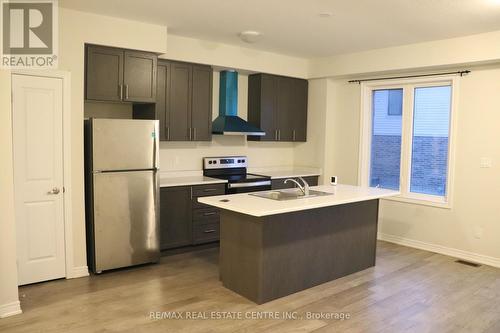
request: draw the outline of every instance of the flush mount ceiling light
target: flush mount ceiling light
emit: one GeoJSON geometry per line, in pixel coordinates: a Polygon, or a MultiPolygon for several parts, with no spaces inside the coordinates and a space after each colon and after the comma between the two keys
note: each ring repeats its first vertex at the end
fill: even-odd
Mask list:
{"type": "Polygon", "coordinates": [[[244,42],[249,43],[254,43],[260,38],[261,34],[261,33],[256,31],[252,31],[248,30],[250,31],[244,31],[240,33],[239,32],[239,36],[244,42]]]}
{"type": "Polygon", "coordinates": [[[318,15],[323,18],[328,18],[332,16],[333,14],[334,13],[327,11],[323,11],[325,12],[320,12],[318,15]]]}

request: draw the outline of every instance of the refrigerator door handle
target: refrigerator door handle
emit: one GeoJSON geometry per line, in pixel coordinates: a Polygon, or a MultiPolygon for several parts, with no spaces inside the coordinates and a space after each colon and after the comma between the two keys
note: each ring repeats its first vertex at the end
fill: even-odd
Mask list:
{"type": "Polygon", "coordinates": [[[156,149],[157,151],[156,146],[156,132],[154,133],[153,144],[153,166],[156,170],[157,165],[156,167],[156,149]]]}
{"type": "Polygon", "coordinates": [[[156,122],[154,126],[153,145],[153,168],[156,170],[158,170],[159,150],[158,144],[159,146],[158,137],[159,129],[158,122],[156,122]]]}

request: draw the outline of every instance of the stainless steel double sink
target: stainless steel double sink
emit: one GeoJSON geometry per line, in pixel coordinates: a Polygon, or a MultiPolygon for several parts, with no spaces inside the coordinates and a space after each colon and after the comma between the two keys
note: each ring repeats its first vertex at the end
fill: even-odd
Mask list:
{"type": "Polygon", "coordinates": [[[309,198],[321,196],[333,195],[333,193],[326,192],[313,190],[309,190],[309,194],[305,195],[301,190],[297,188],[289,189],[267,191],[263,192],[250,193],[250,195],[278,201],[292,200],[309,198]]]}

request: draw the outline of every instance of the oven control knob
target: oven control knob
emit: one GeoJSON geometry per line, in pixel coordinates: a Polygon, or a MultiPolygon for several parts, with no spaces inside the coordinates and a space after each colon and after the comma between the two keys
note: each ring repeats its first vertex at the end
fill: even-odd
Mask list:
{"type": "Polygon", "coordinates": [[[215,160],[214,159],[213,164],[217,164],[217,161],[215,160]]]}
{"type": "Polygon", "coordinates": [[[241,160],[242,163],[246,162],[244,161],[246,160],[241,160]]]}

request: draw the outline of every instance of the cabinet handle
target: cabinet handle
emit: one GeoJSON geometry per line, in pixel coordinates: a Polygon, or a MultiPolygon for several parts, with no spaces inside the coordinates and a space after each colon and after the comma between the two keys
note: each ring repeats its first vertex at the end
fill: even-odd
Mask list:
{"type": "Polygon", "coordinates": [[[166,128],[167,133],[166,138],[167,136],[167,141],[170,141],[170,129],[168,125],[166,128]]]}
{"type": "Polygon", "coordinates": [[[193,140],[192,139],[192,129],[190,126],[189,131],[189,141],[193,140]]]}
{"type": "Polygon", "coordinates": [[[282,140],[281,139],[281,130],[278,130],[278,141],[282,140]]]}
{"type": "Polygon", "coordinates": [[[123,100],[123,85],[121,84],[118,85],[119,92],[119,96],[120,100],[123,100]]]}
{"type": "Polygon", "coordinates": [[[215,215],[217,213],[215,212],[207,212],[202,215],[207,216],[215,215]]]}
{"type": "Polygon", "coordinates": [[[125,99],[128,100],[129,98],[129,93],[128,84],[126,84],[125,87],[125,99]]]}
{"type": "Polygon", "coordinates": [[[292,140],[295,141],[296,139],[296,130],[293,130],[293,136],[292,140]]]}
{"type": "Polygon", "coordinates": [[[193,128],[193,140],[196,141],[196,128],[193,128]]]}
{"type": "Polygon", "coordinates": [[[275,140],[278,141],[278,131],[276,128],[275,133],[275,140]]]}
{"type": "Polygon", "coordinates": [[[210,230],[205,230],[204,233],[212,233],[216,231],[215,229],[208,229],[210,230]]]}
{"type": "Polygon", "coordinates": [[[210,188],[202,190],[205,192],[210,192],[215,191],[218,189],[216,188],[210,188]]]}

